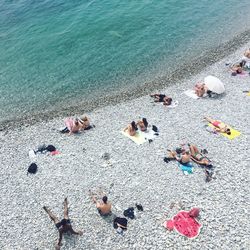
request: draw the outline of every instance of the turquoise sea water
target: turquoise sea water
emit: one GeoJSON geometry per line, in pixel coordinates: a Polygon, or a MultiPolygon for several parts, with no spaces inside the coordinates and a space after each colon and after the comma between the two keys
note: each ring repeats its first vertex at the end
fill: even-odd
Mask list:
{"type": "Polygon", "coordinates": [[[248,29],[250,22],[250,0],[218,0],[214,1],[210,0],[139,0],[129,1],[107,0],[81,0],[70,1],[60,0],[54,1],[42,0],[38,1],[30,0],[0,1],[0,121],[53,109],[61,109],[88,99],[93,102],[95,94],[103,96],[118,93],[122,89],[128,89],[168,73],[173,69],[208,50],[229,40],[234,36],[248,29]]]}

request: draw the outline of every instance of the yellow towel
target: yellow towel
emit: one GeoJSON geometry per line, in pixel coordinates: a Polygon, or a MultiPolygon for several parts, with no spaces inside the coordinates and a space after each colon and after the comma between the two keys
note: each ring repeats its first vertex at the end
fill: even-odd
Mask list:
{"type": "Polygon", "coordinates": [[[139,131],[137,131],[135,136],[130,136],[127,132],[121,131],[121,133],[125,136],[129,138],[137,144],[139,145],[144,143],[145,142],[146,142],[145,136],[139,131]]]}
{"type": "MultiPolygon", "coordinates": [[[[231,134],[229,135],[225,133],[220,132],[220,134],[221,134],[231,140],[237,137],[242,133],[234,129],[233,128],[228,126],[230,128],[231,134]]],[[[211,124],[210,122],[208,125],[213,128],[215,129],[216,127],[211,124]]]]}
{"type": "Polygon", "coordinates": [[[247,96],[250,96],[250,90],[247,94],[247,96]]]}

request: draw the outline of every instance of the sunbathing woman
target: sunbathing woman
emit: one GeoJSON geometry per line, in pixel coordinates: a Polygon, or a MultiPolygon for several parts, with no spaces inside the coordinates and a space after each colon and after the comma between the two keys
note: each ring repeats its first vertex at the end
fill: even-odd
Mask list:
{"type": "Polygon", "coordinates": [[[82,126],[82,130],[87,130],[93,127],[93,126],[90,125],[90,121],[88,117],[87,116],[83,116],[80,118],[78,118],[78,120],[81,124],[82,126]]]}
{"type": "Polygon", "coordinates": [[[126,132],[131,136],[135,136],[136,132],[138,129],[136,124],[133,120],[124,130],[124,132],[126,132]]]}
{"type": "Polygon", "coordinates": [[[154,98],[154,102],[163,102],[163,105],[167,105],[167,106],[171,105],[172,101],[172,98],[169,97],[163,94],[151,94],[153,95],[149,95],[154,98]]]}
{"type": "Polygon", "coordinates": [[[206,166],[211,165],[209,159],[201,153],[195,145],[189,145],[189,147],[191,154],[191,160],[192,160],[196,163],[201,165],[205,165],[206,166]]]}
{"type": "Polygon", "coordinates": [[[78,133],[82,128],[82,124],[76,119],[71,118],[67,118],[65,121],[65,123],[66,127],[62,130],[59,132],[64,133],[69,133],[67,134],[78,133]]]}
{"type": "Polygon", "coordinates": [[[146,131],[148,126],[148,122],[147,122],[146,118],[142,118],[144,119],[138,121],[136,125],[138,126],[141,131],[146,131]]]}
{"type": "Polygon", "coordinates": [[[229,135],[231,134],[231,130],[230,129],[227,125],[220,121],[211,119],[210,117],[205,117],[204,119],[206,120],[215,127],[215,131],[225,133],[229,135]]]}

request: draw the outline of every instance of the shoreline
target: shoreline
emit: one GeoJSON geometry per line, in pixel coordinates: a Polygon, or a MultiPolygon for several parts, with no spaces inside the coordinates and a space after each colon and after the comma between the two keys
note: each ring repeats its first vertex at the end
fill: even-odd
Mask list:
{"type": "Polygon", "coordinates": [[[233,77],[225,66],[225,62],[238,60],[246,48],[250,46],[250,41],[233,53],[195,75],[185,78],[185,82],[178,82],[174,85],[165,86],[164,91],[180,103],[173,109],[153,103],[149,96],[144,96],[111,106],[104,106],[88,114],[95,128],[80,134],[71,136],[60,134],[57,128],[63,125],[63,119],[43,120],[31,126],[0,132],[0,137],[2,148],[0,152],[1,161],[0,166],[1,199],[0,208],[3,228],[0,232],[0,248],[4,250],[15,249],[53,249],[58,235],[56,228],[41,207],[47,206],[61,219],[63,212],[62,201],[68,196],[70,209],[69,214],[74,229],[85,231],[81,237],[64,237],[62,249],[91,249],[95,250],[126,249],[142,250],[187,249],[230,249],[237,250],[248,249],[250,228],[248,218],[249,202],[247,198],[249,194],[249,125],[250,119],[248,110],[250,98],[241,92],[249,88],[249,77],[233,77]],[[167,150],[176,148],[183,142],[196,144],[199,148],[206,149],[215,167],[215,179],[208,183],[205,182],[204,170],[196,166],[193,174],[185,176],[174,161],[166,164],[163,160],[167,150]],[[100,189],[107,193],[109,199],[113,204],[113,211],[118,217],[123,217],[123,211],[137,203],[141,203],[145,211],[137,213],[136,219],[128,221],[128,229],[123,236],[117,234],[112,225],[103,220],[99,215],[88,194],[89,189],[96,191],[100,189]],[[173,231],[169,232],[162,227],[162,223],[172,217],[180,210],[178,207],[170,208],[172,202],[181,202],[184,211],[198,206],[201,211],[199,221],[203,227],[197,239],[190,240],[173,231]],[[194,85],[194,81],[200,80],[209,74],[217,76],[225,83],[226,93],[222,98],[193,100],[182,93],[194,85]],[[156,125],[159,129],[159,136],[150,143],[145,143],[140,146],[121,134],[121,130],[132,120],[138,119],[145,116],[151,125],[156,125]],[[233,141],[219,135],[215,135],[207,132],[202,121],[204,115],[219,119],[243,133],[233,141]],[[34,175],[27,175],[27,168],[32,161],[28,155],[29,149],[35,149],[43,143],[54,145],[61,153],[55,156],[43,154],[37,155],[38,172],[34,175]],[[113,164],[107,166],[101,156],[105,152],[110,153],[113,164]]]}
{"type": "Polygon", "coordinates": [[[54,118],[60,118],[74,114],[79,114],[93,111],[102,107],[113,105],[128,101],[147,95],[156,90],[161,90],[169,86],[186,79],[191,76],[196,75],[206,68],[221,60],[230,54],[238,50],[238,48],[243,46],[250,41],[250,30],[247,30],[229,41],[215,48],[204,53],[201,57],[193,59],[188,65],[180,65],[179,69],[173,71],[172,73],[165,76],[156,78],[154,81],[149,82],[136,86],[131,89],[119,92],[120,93],[101,98],[97,98],[96,102],[89,100],[80,102],[80,105],[67,107],[59,110],[53,110],[42,112],[38,112],[13,119],[0,121],[0,131],[4,131],[24,126],[34,125],[35,124],[42,121],[48,121],[54,118]],[[186,71],[182,71],[184,67],[186,71]]]}

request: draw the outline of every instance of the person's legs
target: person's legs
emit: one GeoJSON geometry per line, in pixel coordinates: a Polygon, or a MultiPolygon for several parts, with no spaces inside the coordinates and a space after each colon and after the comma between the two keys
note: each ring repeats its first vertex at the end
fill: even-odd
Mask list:
{"type": "Polygon", "coordinates": [[[69,133],[70,132],[68,128],[66,126],[64,129],[59,132],[64,133],[69,133]]]}
{"type": "Polygon", "coordinates": [[[64,204],[64,219],[68,219],[67,220],[69,219],[68,212],[68,202],[66,197],[63,204],[64,204]]]}
{"type": "Polygon", "coordinates": [[[58,218],[45,206],[43,208],[49,216],[54,223],[56,224],[60,222],[58,218]]]}
{"type": "Polygon", "coordinates": [[[190,145],[189,148],[192,156],[195,156],[198,152],[199,154],[199,152],[198,148],[194,145],[190,145]]]}
{"type": "Polygon", "coordinates": [[[203,118],[209,122],[210,123],[212,123],[216,120],[214,120],[209,117],[205,117],[203,118]]]}

